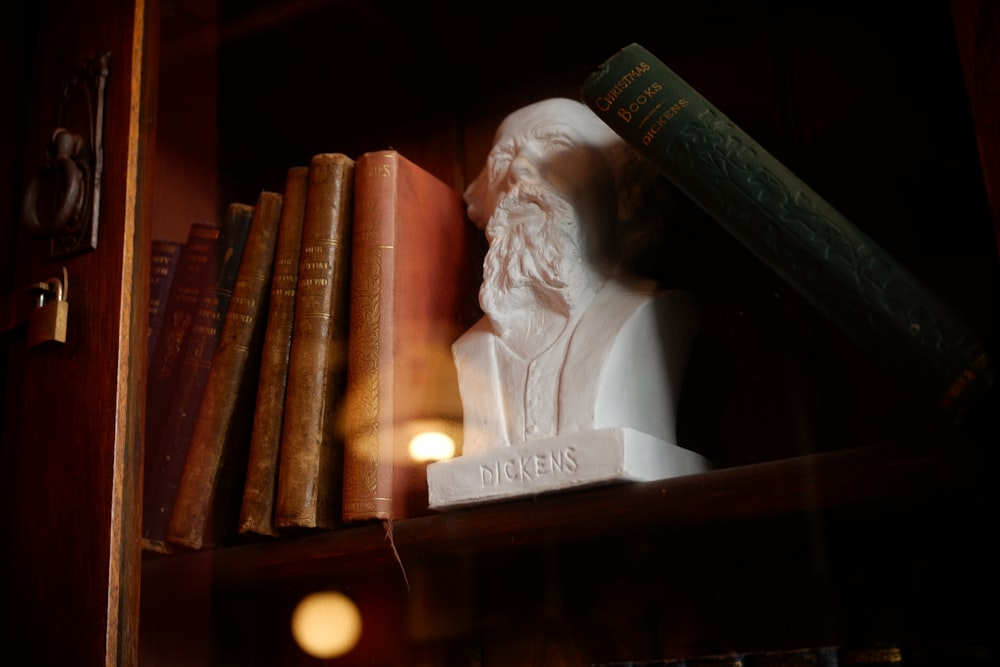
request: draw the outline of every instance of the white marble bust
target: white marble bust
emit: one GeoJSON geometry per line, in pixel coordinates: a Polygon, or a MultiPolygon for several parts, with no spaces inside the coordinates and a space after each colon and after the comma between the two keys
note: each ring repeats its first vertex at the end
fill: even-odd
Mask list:
{"type": "Polygon", "coordinates": [[[628,479],[657,479],[706,469],[708,461],[676,444],[676,408],[687,359],[698,324],[698,308],[689,293],[664,289],[625,270],[616,250],[616,233],[637,209],[643,193],[640,175],[651,168],[583,103],[556,97],[511,112],[498,128],[485,168],[464,192],[470,219],[485,230],[489,245],[479,299],[485,316],[453,345],[464,417],[463,449],[459,458],[433,464],[428,469],[431,507],[445,507],[574,486],[628,479]]]}

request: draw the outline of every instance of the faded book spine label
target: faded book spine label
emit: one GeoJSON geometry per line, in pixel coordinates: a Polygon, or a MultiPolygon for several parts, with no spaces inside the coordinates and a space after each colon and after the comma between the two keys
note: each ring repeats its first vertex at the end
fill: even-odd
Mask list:
{"type": "MultiPolygon", "coordinates": [[[[171,287],[169,298],[165,306],[161,335],[153,349],[153,356],[150,362],[150,383],[162,382],[175,375],[183,348],[203,287],[215,279],[209,273],[209,268],[220,232],[218,227],[196,224],[192,228],[186,245],[182,251],[177,277],[171,287]]],[[[168,391],[157,397],[159,401],[170,393],[168,391]]]]}
{"type": "Polygon", "coordinates": [[[148,331],[147,353],[152,358],[163,323],[167,302],[183,246],[179,243],[162,240],[153,240],[150,273],[148,331]]]}

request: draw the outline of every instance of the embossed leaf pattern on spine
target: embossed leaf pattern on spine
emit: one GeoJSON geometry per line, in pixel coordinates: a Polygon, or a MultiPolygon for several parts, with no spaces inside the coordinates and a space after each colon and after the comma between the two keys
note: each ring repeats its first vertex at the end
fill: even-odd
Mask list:
{"type": "Polygon", "coordinates": [[[968,325],[892,257],[651,53],[637,44],[629,45],[601,65],[581,86],[581,97],[604,121],[655,164],[680,189],[829,318],[876,357],[927,390],[942,408],[961,418],[964,410],[975,406],[993,384],[992,362],[980,340],[968,325]]]}
{"type": "Polygon", "coordinates": [[[368,152],[357,159],[352,257],[350,336],[348,346],[347,428],[345,436],[343,515],[344,521],[395,520],[427,512],[426,461],[415,461],[409,454],[409,438],[425,419],[453,413],[449,406],[458,400],[457,380],[429,362],[436,350],[449,349],[457,334],[460,276],[464,265],[465,231],[464,207],[455,189],[394,150],[368,152]]]}
{"type": "Polygon", "coordinates": [[[348,416],[348,431],[355,439],[346,464],[353,472],[345,477],[345,498],[356,499],[356,505],[345,507],[345,511],[374,512],[375,508],[371,502],[364,503],[359,499],[372,497],[377,493],[378,481],[379,439],[379,364],[380,352],[379,337],[380,309],[379,305],[382,288],[381,251],[375,246],[355,255],[356,275],[364,278],[352,281],[352,306],[351,332],[352,340],[359,341],[352,349],[348,364],[349,386],[353,387],[348,416]]]}
{"type": "Polygon", "coordinates": [[[393,152],[368,153],[359,158],[356,180],[351,312],[351,336],[349,344],[348,427],[345,455],[343,514],[345,521],[391,518],[393,475],[394,428],[390,417],[393,413],[393,329],[398,326],[393,305],[394,282],[392,270],[396,238],[398,160],[393,152]]]}
{"type": "Polygon", "coordinates": [[[878,337],[887,346],[893,341],[884,337],[896,330],[907,329],[914,335],[924,337],[929,348],[941,350],[945,340],[947,323],[938,316],[928,293],[912,288],[913,279],[891,263],[874,246],[873,242],[787,173],[777,167],[770,171],[756,149],[739,129],[710,110],[705,110],[679,134],[684,140],[670,144],[665,155],[678,167],[704,179],[708,193],[726,217],[754,227],[755,233],[743,235],[742,241],[758,256],[770,258],[781,275],[811,296],[820,311],[831,318],[846,317],[863,320],[868,315],[883,314],[894,322],[886,327],[873,318],[871,323],[883,336],[878,337]],[[851,276],[849,281],[830,281],[827,274],[832,270],[851,276]],[[811,253],[819,255],[823,263],[801,261],[811,253]],[[853,294],[861,289],[873,311],[853,294]]]}

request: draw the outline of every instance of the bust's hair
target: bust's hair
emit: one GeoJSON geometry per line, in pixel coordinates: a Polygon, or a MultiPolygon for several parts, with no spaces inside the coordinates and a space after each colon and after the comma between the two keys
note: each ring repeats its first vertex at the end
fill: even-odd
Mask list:
{"type": "Polygon", "coordinates": [[[658,171],[652,163],[643,157],[633,148],[622,140],[606,146],[605,152],[615,180],[615,187],[618,194],[618,221],[627,222],[642,214],[644,210],[655,196],[655,190],[658,184],[658,171]]]}
{"type": "Polygon", "coordinates": [[[659,171],[653,163],[624,141],[606,145],[605,152],[615,180],[618,203],[616,227],[613,234],[617,257],[625,267],[648,277],[656,277],[663,259],[668,229],[677,210],[677,199],[682,195],[659,171]]]}

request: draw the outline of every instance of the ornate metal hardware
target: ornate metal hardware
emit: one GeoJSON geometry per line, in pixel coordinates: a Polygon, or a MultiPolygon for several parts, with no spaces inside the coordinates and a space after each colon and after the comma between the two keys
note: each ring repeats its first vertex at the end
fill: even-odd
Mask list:
{"type": "Polygon", "coordinates": [[[42,163],[28,184],[22,205],[22,221],[27,230],[37,236],[51,240],[51,258],[61,258],[95,250],[97,246],[101,179],[103,160],[102,139],[105,89],[110,53],[85,60],[63,86],[56,128],[51,137],[42,163]]]}

